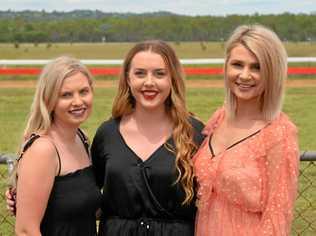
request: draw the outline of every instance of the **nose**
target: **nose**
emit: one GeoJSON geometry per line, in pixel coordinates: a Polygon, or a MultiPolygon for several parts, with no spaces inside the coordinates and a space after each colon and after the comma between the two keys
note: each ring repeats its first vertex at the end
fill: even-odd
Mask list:
{"type": "Polygon", "coordinates": [[[250,80],[252,77],[251,72],[248,68],[244,67],[246,68],[243,68],[239,75],[239,78],[243,80],[250,80]]]}
{"type": "Polygon", "coordinates": [[[79,94],[75,94],[72,101],[72,105],[77,106],[83,105],[82,104],[83,102],[81,96],[79,94]]]}
{"type": "Polygon", "coordinates": [[[152,86],[154,82],[154,79],[152,73],[148,73],[145,79],[144,85],[148,86],[152,86]]]}

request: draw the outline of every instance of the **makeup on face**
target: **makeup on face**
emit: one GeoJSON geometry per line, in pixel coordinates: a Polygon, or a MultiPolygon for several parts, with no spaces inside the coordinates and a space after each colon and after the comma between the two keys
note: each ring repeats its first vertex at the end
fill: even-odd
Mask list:
{"type": "Polygon", "coordinates": [[[234,48],[231,51],[229,59],[227,62],[226,71],[226,75],[228,83],[229,88],[239,101],[257,99],[261,95],[264,90],[264,82],[260,74],[260,65],[258,60],[254,54],[249,50],[242,45],[239,45],[234,48]]]}
{"type": "Polygon", "coordinates": [[[89,116],[91,112],[93,99],[93,94],[91,86],[87,77],[79,72],[66,78],[65,78],[61,87],[58,100],[54,109],[54,122],[63,122],[68,124],[79,125],[86,120],[89,116]]]}
{"type": "Polygon", "coordinates": [[[171,89],[171,79],[168,70],[162,57],[158,54],[151,51],[143,51],[136,54],[132,60],[130,70],[128,74],[128,82],[132,93],[135,99],[136,103],[136,107],[139,106],[148,109],[152,109],[164,107],[165,102],[170,93],[171,89]]]}

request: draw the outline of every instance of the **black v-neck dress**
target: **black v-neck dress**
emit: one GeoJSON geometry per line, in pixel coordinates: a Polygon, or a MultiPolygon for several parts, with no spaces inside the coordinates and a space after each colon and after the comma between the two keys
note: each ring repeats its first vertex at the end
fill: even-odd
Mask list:
{"type": "MultiPolygon", "coordinates": [[[[102,210],[103,214],[100,224],[99,231],[99,235],[114,236],[139,236],[143,235],[162,236],[177,235],[186,236],[190,236],[194,235],[194,221],[196,209],[194,201],[189,205],[182,205],[185,195],[184,191],[180,184],[174,184],[177,176],[175,169],[175,155],[166,149],[165,145],[161,145],[145,162],[137,156],[125,142],[119,131],[119,119],[111,119],[102,124],[97,131],[92,144],[92,159],[96,174],[98,184],[103,190],[102,210]]],[[[191,122],[195,130],[195,135],[194,139],[197,145],[200,145],[204,137],[200,134],[203,127],[202,123],[192,118],[191,122]]],[[[171,137],[167,142],[171,145],[175,145],[171,137]]]]}

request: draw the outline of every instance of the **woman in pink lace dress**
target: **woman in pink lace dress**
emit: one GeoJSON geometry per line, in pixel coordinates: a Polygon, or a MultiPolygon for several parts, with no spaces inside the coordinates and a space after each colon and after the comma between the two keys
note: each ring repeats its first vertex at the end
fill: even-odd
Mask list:
{"type": "Polygon", "coordinates": [[[254,25],[252,26],[241,26],[236,29],[228,41],[226,47],[225,76],[226,97],[224,106],[218,109],[208,122],[204,130],[206,137],[200,149],[194,158],[194,166],[198,184],[198,213],[196,219],[196,236],[213,236],[247,235],[251,236],[272,235],[276,236],[289,235],[297,186],[299,155],[296,127],[281,110],[284,79],[287,74],[287,56],[283,45],[274,32],[262,26],[254,25]]]}

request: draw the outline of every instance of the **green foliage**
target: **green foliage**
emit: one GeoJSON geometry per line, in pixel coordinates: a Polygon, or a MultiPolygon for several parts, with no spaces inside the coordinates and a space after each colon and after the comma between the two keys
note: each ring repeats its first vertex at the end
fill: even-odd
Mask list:
{"type": "Polygon", "coordinates": [[[275,15],[261,15],[257,14],[251,15],[204,16],[191,16],[179,15],[163,12],[143,14],[129,14],[103,13],[99,11],[89,11],[55,12],[50,13],[35,11],[24,11],[20,12],[0,11],[0,42],[105,42],[133,42],[148,39],[159,38],[168,41],[224,41],[235,27],[241,24],[252,24],[257,23],[265,25],[275,30],[284,41],[292,41],[296,42],[301,41],[316,41],[316,14],[294,14],[286,13],[275,15]]]}

